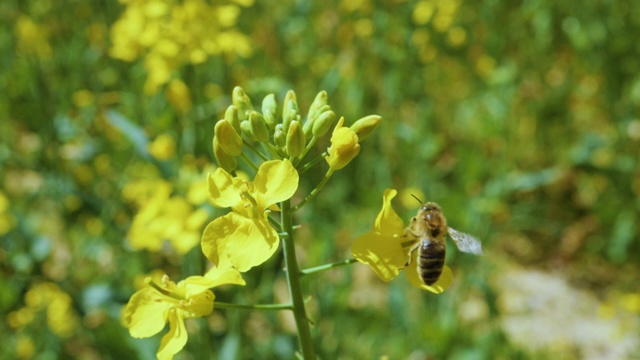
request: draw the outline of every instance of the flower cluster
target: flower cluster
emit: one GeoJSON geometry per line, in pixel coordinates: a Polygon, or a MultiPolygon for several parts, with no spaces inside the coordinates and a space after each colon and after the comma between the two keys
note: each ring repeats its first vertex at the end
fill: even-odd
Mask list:
{"type": "MultiPolygon", "coordinates": [[[[291,90],[286,94],[281,116],[277,115],[277,105],[273,94],[264,97],[261,111],[256,111],[250,99],[240,87],[233,90],[233,104],[228,107],[223,118],[216,123],[213,141],[213,152],[219,166],[208,175],[208,198],[215,207],[232,209],[228,213],[213,220],[206,227],[200,239],[203,253],[215,265],[205,276],[192,276],[176,284],[165,276],[160,285],[148,278],[145,286],[131,297],[124,314],[125,323],[133,337],[149,337],[161,331],[168,321],[170,330],[163,338],[157,354],[160,359],[169,359],[184,347],[188,337],[183,319],[206,316],[213,310],[215,296],[210,289],[221,284],[245,284],[240,274],[265,262],[276,253],[281,239],[292,245],[292,214],[317,194],[334,172],[344,167],[357,156],[360,150],[360,141],[372,133],[381,121],[381,117],[373,115],[362,118],[349,127],[344,126],[344,117],[338,120],[328,104],[327,92],[322,91],[315,97],[304,122],[300,113],[295,93],[291,90]],[[324,158],[329,167],[325,176],[315,188],[297,205],[291,207],[290,200],[298,189],[299,175],[302,170],[321,163],[324,158]],[[333,125],[329,148],[310,160],[303,161],[318,140],[328,133],[333,125]],[[256,171],[253,181],[238,170],[238,158],[256,171]],[[280,221],[272,216],[272,212],[282,212],[280,221]]],[[[142,209],[134,220],[129,235],[132,246],[158,249],[164,239],[170,240],[178,252],[184,253],[194,245],[193,231],[201,225],[206,216],[190,215],[190,205],[176,197],[171,197],[172,187],[161,181],[155,183],[152,187],[132,184],[126,192],[130,198],[141,204],[142,209]]],[[[163,158],[167,145],[164,140],[151,147],[156,157],[163,158]]],[[[298,320],[306,326],[307,318],[301,315],[298,320]]],[[[297,294],[299,304],[303,304],[301,294],[297,294]]]]}
{"type": "Polygon", "coordinates": [[[331,146],[319,157],[303,165],[302,160],[318,140],[327,134],[336,121],[336,116],[329,106],[327,92],[319,92],[310,106],[306,120],[302,121],[296,95],[292,90],[286,94],[281,117],[277,116],[277,106],[274,94],[267,95],[262,102],[261,112],[256,111],[250,99],[241,87],[235,87],[232,97],[233,103],[227,108],[224,118],[216,123],[213,144],[214,155],[220,167],[209,176],[209,193],[214,206],[233,209],[230,213],[214,220],[207,227],[202,238],[203,253],[215,264],[222,266],[230,265],[241,271],[245,271],[266,261],[274,254],[278,246],[278,232],[270,224],[269,213],[280,210],[277,204],[291,198],[297,189],[299,177],[298,169],[305,168],[324,158],[329,166],[327,174],[316,190],[320,189],[333,172],[346,166],[360,151],[360,141],[373,132],[382,119],[378,116],[371,115],[358,120],[350,127],[344,127],[344,118],[340,118],[331,135],[331,146]],[[256,178],[252,181],[232,176],[238,165],[238,156],[247,161],[252,167],[257,168],[256,178]],[[252,162],[245,150],[263,160],[259,167],[252,162]],[[266,152],[257,151],[255,144],[261,144],[266,152]]]}
{"type": "Polygon", "coordinates": [[[70,296],[54,283],[50,282],[37,283],[29,289],[24,296],[25,306],[15,311],[8,314],[7,320],[10,327],[16,330],[21,329],[35,321],[37,324],[38,313],[45,312],[47,326],[53,333],[62,338],[66,338],[70,337],[78,326],[79,320],[78,316],[74,310],[73,302],[70,296]]]}
{"type": "Polygon", "coordinates": [[[205,62],[209,57],[224,54],[250,55],[251,49],[249,38],[234,28],[241,11],[240,5],[245,7],[253,5],[253,0],[234,0],[221,4],[211,4],[204,0],[157,0],[153,1],[143,0],[120,0],[127,7],[111,29],[112,46],[109,53],[112,57],[126,61],[133,61],[140,57],[144,57],[144,65],[148,75],[144,90],[149,94],[156,93],[159,87],[170,81],[172,73],[185,63],[198,64],[205,62]]]}

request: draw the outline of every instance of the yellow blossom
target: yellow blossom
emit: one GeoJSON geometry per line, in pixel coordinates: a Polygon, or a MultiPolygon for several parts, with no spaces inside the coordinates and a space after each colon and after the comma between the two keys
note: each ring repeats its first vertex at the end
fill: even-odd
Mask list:
{"type": "Polygon", "coordinates": [[[404,223],[391,206],[391,201],[397,194],[396,189],[386,189],[383,196],[383,206],[375,221],[373,230],[357,238],[352,245],[352,253],[355,259],[362,263],[369,265],[383,281],[388,282],[397,276],[401,270],[406,268],[406,274],[409,281],[415,287],[435,293],[441,293],[451,284],[452,278],[451,270],[446,266],[437,282],[430,286],[425,284],[420,280],[417,269],[417,252],[410,254],[410,245],[416,240],[406,235],[404,223]]]}
{"type": "Polygon", "coordinates": [[[148,151],[155,159],[160,160],[167,160],[171,158],[175,155],[176,151],[176,145],[174,139],[170,135],[166,134],[160,134],[148,147],[148,151]]]}
{"type": "Polygon", "coordinates": [[[185,254],[199,243],[201,229],[209,217],[208,212],[203,208],[194,207],[187,199],[179,195],[171,196],[173,188],[169,183],[161,180],[154,181],[141,181],[137,184],[127,185],[125,195],[129,197],[138,196],[133,194],[134,191],[140,192],[149,191],[148,198],[138,199],[141,208],[136,214],[127,235],[130,246],[135,249],[147,249],[151,251],[160,251],[165,241],[169,241],[178,254],[185,254]]]}
{"type": "Polygon", "coordinates": [[[213,311],[215,295],[208,289],[224,284],[231,284],[244,285],[245,283],[238,271],[232,268],[212,268],[203,276],[192,276],[176,284],[165,275],[161,284],[157,284],[149,278],[147,282],[147,286],[135,293],[131,298],[124,311],[124,321],[131,335],[136,338],[143,338],[153,336],[162,330],[169,321],[170,330],[162,339],[157,354],[158,359],[172,359],[174,355],[182,349],[187,341],[188,335],[183,319],[207,316],[213,311]]]}
{"type": "Polygon", "coordinates": [[[354,130],[347,127],[343,127],[344,118],[341,118],[333,131],[331,139],[331,145],[328,150],[329,155],[325,158],[332,170],[337,170],[341,169],[348,164],[351,160],[357,156],[360,150],[360,145],[358,142],[358,137],[354,130]]]}
{"type": "Polygon", "coordinates": [[[214,205],[220,207],[229,207],[233,210],[226,215],[216,219],[207,226],[202,237],[202,248],[205,255],[217,266],[225,266],[229,264],[243,272],[268,260],[278,248],[278,235],[276,231],[269,223],[267,217],[270,210],[278,210],[276,204],[292,197],[298,186],[299,175],[289,160],[267,160],[259,168],[253,182],[234,177],[221,168],[216,169],[208,178],[210,196],[214,205]]]}

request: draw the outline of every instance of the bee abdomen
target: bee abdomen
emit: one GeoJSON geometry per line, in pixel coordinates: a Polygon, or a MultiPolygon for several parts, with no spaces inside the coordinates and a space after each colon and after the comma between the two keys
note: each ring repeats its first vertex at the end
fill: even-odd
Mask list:
{"type": "Polygon", "coordinates": [[[445,257],[445,244],[426,241],[424,241],[420,244],[418,256],[418,273],[422,281],[427,285],[431,285],[438,280],[443,270],[445,257]]]}

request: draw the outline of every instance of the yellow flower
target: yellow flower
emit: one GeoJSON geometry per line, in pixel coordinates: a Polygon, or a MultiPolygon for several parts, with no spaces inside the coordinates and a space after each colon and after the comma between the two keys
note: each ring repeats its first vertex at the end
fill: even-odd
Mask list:
{"type": "Polygon", "coordinates": [[[141,338],[153,336],[162,330],[169,321],[170,330],[162,339],[157,354],[158,359],[172,359],[174,355],[182,349],[187,341],[188,335],[183,319],[208,316],[213,310],[215,296],[212,291],[208,289],[224,284],[231,284],[244,285],[245,283],[238,271],[232,268],[212,268],[203,276],[192,276],[176,284],[165,275],[159,285],[148,279],[148,285],[134,294],[125,308],[124,321],[132,337],[141,338]]]}
{"type": "Polygon", "coordinates": [[[340,118],[332,134],[331,141],[331,145],[328,150],[329,155],[327,156],[326,160],[332,170],[339,170],[345,166],[354,158],[358,155],[360,148],[359,140],[357,134],[351,129],[343,126],[344,118],[340,118]]]}
{"type": "Polygon", "coordinates": [[[276,231],[269,223],[267,218],[269,210],[279,210],[275,204],[291,198],[297,189],[299,177],[297,172],[289,160],[268,160],[260,166],[253,182],[232,177],[224,169],[219,168],[209,175],[209,192],[214,205],[220,207],[230,207],[233,211],[212,221],[206,228],[201,241],[204,254],[217,266],[224,266],[231,265],[243,272],[268,260],[276,250],[278,245],[278,235],[276,231]]]}
{"type": "MultiPolygon", "coordinates": [[[[352,245],[352,253],[355,259],[362,263],[369,265],[382,280],[387,282],[396,277],[409,261],[411,243],[416,240],[405,234],[405,226],[402,220],[391,206],[391,201],[397,194],[396,189],[386,189],[383,196],[383,206],[375,221],[373,230],[357,238],[352,245]]],[[[407,268],[406,274],[409,281],[413,286],[435,293],[441,293],[451,284],[452,278],[451,270],[446,266],[437,282],[430,286],[424,284],[418,276],[417,265],[417,251],[413,252],[410,264],[407,268]]]]}

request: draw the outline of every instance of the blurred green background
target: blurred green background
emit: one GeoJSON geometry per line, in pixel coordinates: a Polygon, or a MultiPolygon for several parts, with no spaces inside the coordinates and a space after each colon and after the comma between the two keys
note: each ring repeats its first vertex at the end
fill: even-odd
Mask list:
{"type": "MultiPolygon", "coordinates": [[[[211,144],[214,122],[222,117],[234,86],[242,86],[256,104],[273,91],[281,104],[286,90],[295,89],[303,115],[318,91],[327,90],[333,110],[349,124],[367,114],[381,114],[383,122],[350,165],[336,173],[319,197],[300,213],[299,255],[303,269],[348,258],[351,241],[371,228],[385,187],[395,187],[402,194],[393,204],[405,220],[414,215],[417,205],[410,193],[440,203],[453,228],[481,237],[488,256],[479,258],[449,250],[447,260],[455,275],[454,286],[439,296],[413,289],[402,276],[385,285],[363,264],[340,268],[304,279],[318,355],[325,359],[509,359],[513,358],[614,359],[640,358],[640,230],[637,224],[640,207],[640,47],[640,3],[629,1],[376,1],[152,0],[106,1],[3,0],[0,4],[0,255],[1,359],[153,359],[160,338],[133,340],[120,322],[120,310],[147,274],[168,273],[175,281],[201,273],[206,265],[197,241],[207,221],[225,212],[206,204],[206,174],[213,166],[211,144]]],[[[178,359],[290,359],[298,344],[289,314],[217,309],[209,318],[189,322],[190,339],[178,359]]],[[[244,276],[248,286],[216,289],[217,300],[249,304],[287,301],[280,255],[244,276]]],[[[326,170],[324,163],[305,174],[297,199],[301,199],[326,170]]],[[[326,139],[317,143],[318,152],[329,144],[326,139]]]]}

